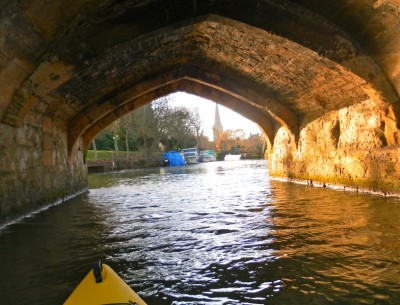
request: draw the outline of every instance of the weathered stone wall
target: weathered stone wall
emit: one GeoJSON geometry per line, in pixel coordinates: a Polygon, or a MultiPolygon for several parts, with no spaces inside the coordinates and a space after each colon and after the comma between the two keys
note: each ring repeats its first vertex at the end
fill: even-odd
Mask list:
{"type": "Polygon", "coordinates": [[[310,183],[319,183],[327,185],[337,185],[387,194],[395,194],[400,195],[400,146],[389,142],[394,138],[398,138],[398,131],[388,128],[387,117],[380,112],[373,101],[368,100],[360,104],[344,108],[338,111],[331,112],[310,122],[303,121],[298,139],[285,128],[281,127],[276,134],[273,153],[269,156],[271,176],[306,180],[310,183]]]}
{"type": "Polygon", "coordinates": [[[86,183],[86,171],[79,148],[86,149],[96,134],[119,117],[158,97],[177,91],[184,91],[212,99],[239,112],[260,125],[268,139],[272,175],[362,187],[378,191],[400,193],[399,173],[400,117],[400,4],[394,0],[327,0],[321,1],[299,0],[161,1],[103,1],[81,0],[71,6],[68,0],[44,1],[15,1],[5,0],[0,6],[0,220],[22,214],[83,188],[86,183]]]}
{"type": "MultiPolygon", "coordinates": [[[[280,127],[276,133],[272,152],[269,159],[271,176],[290,178],[352,187],[390,194],[400,194],[400,155],[399,134],[395,122],[390,123],[388,116],[370,99],[362,103],[330,112],[316,119],[303,119],[298,136],[294,135],[285,127],[280,127]]],[[[18,128],[4,124],[0,126],[0,192],[0,224],[61,199],[85,188],[87,172],[82,153],[78,148],[69,158],[68,151],[68,135],[65,121],[41,114],[45,105],[39,102],[18,128]]]]}
{"type": "Polygon", "coordinates": [[[0,124],[0,136],[2,140],[0,144],[0,223],[15,219],[19,216],[24,215],[46,205],[62,199],[86,187],[86,167],[83,163],[82,153],[77,153],[72,161],[68,158],[67,139],[67,133],[65,123],[60,120],[39,114],[36,110],[27,115],[25,122],[19,127],[14,127],[4,124],[0,124]]]}

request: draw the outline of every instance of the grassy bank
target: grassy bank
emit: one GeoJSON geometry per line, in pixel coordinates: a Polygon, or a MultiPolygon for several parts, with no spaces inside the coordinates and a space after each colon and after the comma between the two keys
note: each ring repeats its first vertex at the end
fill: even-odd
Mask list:
{"type": "Polygon", "coordinates": [[[140,152],[133,152],[119,151],[117,152],[115,151],[97,150],[97,159],[95,159],[95,152],[92,150],[88,150],[86,158],[87,160],[88,161],[104,160],[127,159],[138,159],[142,158],[142,153],[140,152]]]}

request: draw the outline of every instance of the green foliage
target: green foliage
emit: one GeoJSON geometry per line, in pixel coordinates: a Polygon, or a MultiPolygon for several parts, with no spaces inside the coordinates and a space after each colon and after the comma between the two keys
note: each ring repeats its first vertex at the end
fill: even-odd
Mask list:
{"type": "MultiPolygon", "coordinates": [[[[113,137],[114,135],[106,128],[96,136],[95,140],[96,142],[96,146],[97,150],[102,150],[106,151],[107,150],[112,151],[110,150],[115,150],[114,145],[114,141],[113,137]]],[[[129,151],[137,151],[139,146],[138,139],[137,139],[130,137],[128,139],[129,151]]],[[[118,142],[119,150],[126,151],[127,151],[127,148],[125,142],[126,138],[125,134],[121,134],[120,136],[119,134],[118,142]]],[[[92,143],[89,148],[91,150],[95,149],[94,148],[92,143]]]]}
{"type": "MultiPolygon", "coordinates": [[[[97,161],[102,160],[122,159],[126,159],[128,157],[131,159],[136,159],[140,157],[142,155],[138,152],[133,152],[119,151],[119,152],[104,150],[97,150],[97,161]]],[[[95,151],[93,150],[88,150],[86,157],[87,162],[88,161],[95,161],[95,151]]]]}
{"type": "MultiPolygon", "coordinates": [[[[97,160],[111,160],[113,151],[109,150],[97,150],[97,160]]],[[[86,157],[86,160],[91,161],[95,160],[95,152],[92,150],[88,150],[86,157]]]]}
{"type": "Polygon", "coordinates": [[[228,130],[222,133],[221,137],[218,140],[218,144],[219,148],[218,153],[218,159],[223,160],[224,156],[228,154],[242,154],[242,159],[259,159],[263,158],[265,147],[265,140],[263,136],[258,134],[252,134],[246,138],[243,130],[239,129],[237,130],[228,130]]]}
{"type": "MultiPolygon", "coordinates": [[[[95,138],[95,146],[92,144],[89,149],[98,151],[98,159],[104,158],[100,151],[133,151],[140,152],[145,159],[155,152],[161,153],[159,146],[161,143],[166,151],[170,150],[181,149],[187,147],[199,146],[200,139],[203,137],[200,118],[197,110],[192,110],[185,107],[172,107],[168,104],[172,97],[168,96],[157,100],[150,104],[145,105],[134,111],[122,117],[100,132],[95,138]]],[[[91,153],[87,155],[88,161],[92,157],[91,153]]],[[[106,155],[105,160],[110,158],[106,155]]]]}

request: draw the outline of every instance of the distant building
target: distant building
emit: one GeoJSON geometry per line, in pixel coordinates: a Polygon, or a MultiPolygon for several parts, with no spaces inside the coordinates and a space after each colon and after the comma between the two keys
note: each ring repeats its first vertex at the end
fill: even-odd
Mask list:
{"type": "Polygon", "coordinates": [[[220,142],[218,141],[223,132],[223,128],[220,117],[218,106],[218,104],[216,104],[215,113],[215,117],[213,129],[213,137],[214,143],[218,144],[216,143],[220,142]]]}

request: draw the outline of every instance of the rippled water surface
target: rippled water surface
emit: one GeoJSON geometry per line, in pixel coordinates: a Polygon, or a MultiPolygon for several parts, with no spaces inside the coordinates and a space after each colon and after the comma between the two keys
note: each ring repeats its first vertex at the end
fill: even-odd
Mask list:
{"type": "Polygon", "coordinates": [[[242,161],[237,162],[216,162],[185,167],[138,170],[119,173],[94,175],[90,177],[90,191],[74,199],[27,218],[0,231],[0,304],[43,305],[61,304],[88,271],[95,260],[103,259],[150,304],[400,304],[400,199],[378,197],[273,181],[268,178],[268,170],[265,161],[242,161]]]}

